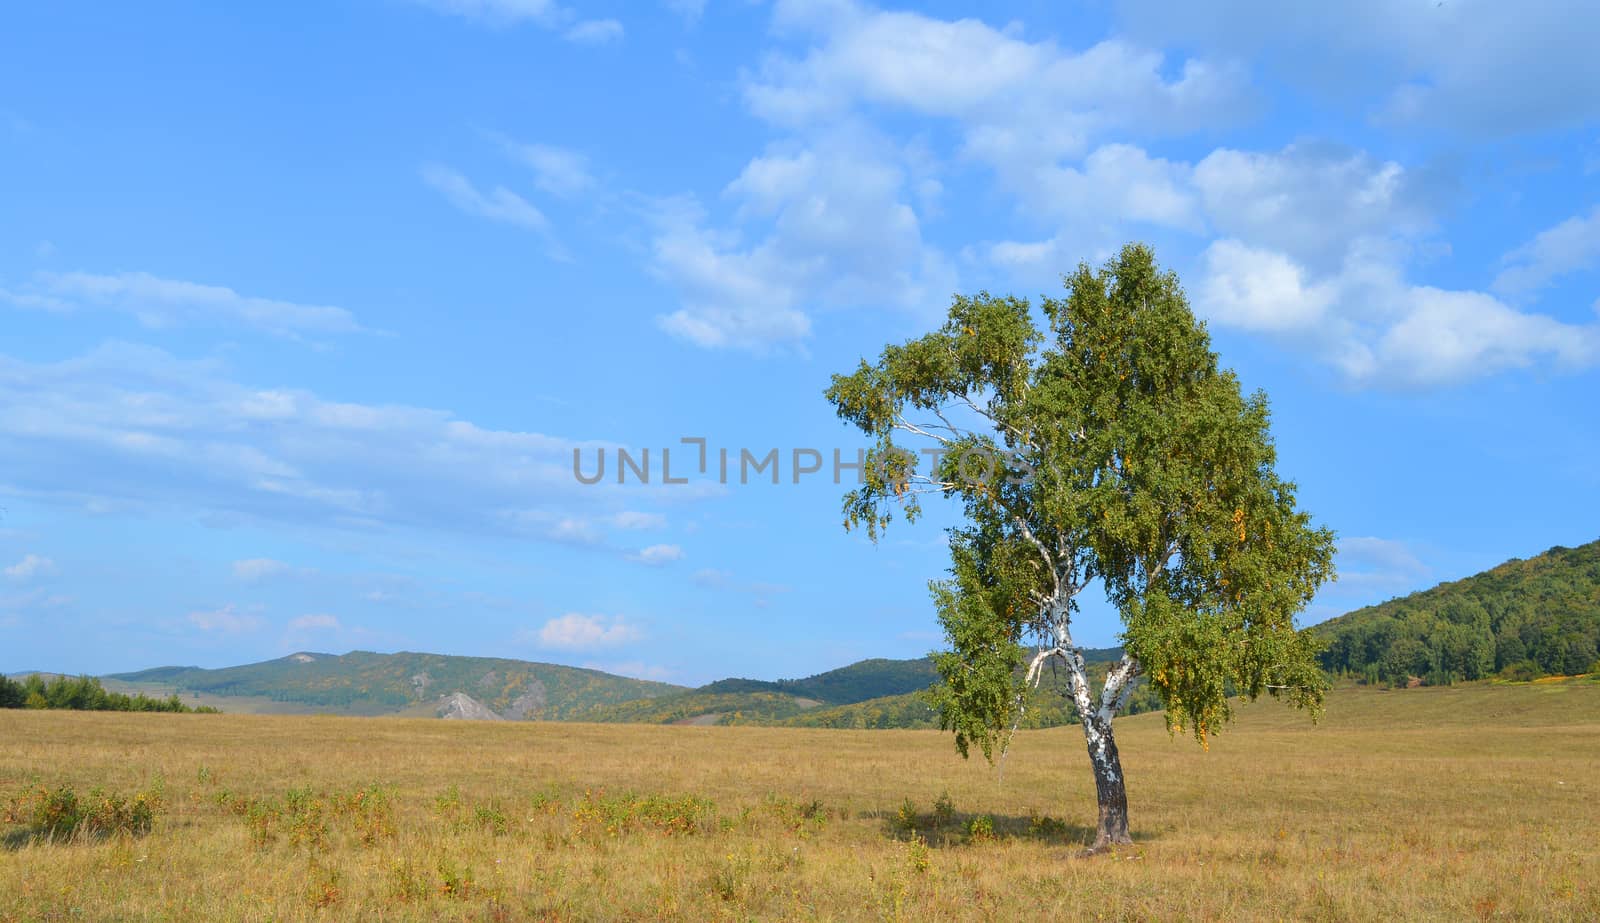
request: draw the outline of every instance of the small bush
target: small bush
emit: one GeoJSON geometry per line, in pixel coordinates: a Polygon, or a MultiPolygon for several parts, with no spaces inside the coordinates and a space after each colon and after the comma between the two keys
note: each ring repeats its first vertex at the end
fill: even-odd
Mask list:
{"type": "Polygon", "coordinates": [[[497,805],[479,805],[474,808],[474,817],[480,827],[498,836],[506,833],[508,829],[508,820],[505,814],[497,805]]]}
{"type": "Polygon", "coordinates": [[[459,866],[445,858],[440,858],[437,868],[440,879],[439,893],[446,897],[463,899],[472,891],[475,885],[470,867],[459,866]]]}
{"type": "Polygon", "coordinates": [[[909,798],[905,798],[897,811],[894,820],[894,825],[898,831],[909,833],[916,830],[920,819],[915,803],[909,798]]]}
{"type": "Polygon", "coordinates": [[[931,863],[931,855],[929,847],[926,841],[921,835],[913,833],[906,843],[905,850],[908,867],[915,873],[924,874],[928,871],[931,863]]]}
{"type": "Polygon", "coordinates": [[[946,826],[954,820],[955,808],[949,792],[945,791],[934,801],[933,816],[935,824],[941,827],[946,826]]]}
{"type": "Polygon", "coordinates": [[[992,818],[987,815],[979,815],[971,819],[967,826],[967,834],[970,841],[975,843],[988,842],[995,839],[995,832],[992,818]]]}
{"type": "Polygon", "coordinates": [[[341,887],[342,876],[338,870],[320,866],[314,863],[311,867],[306,889],[306,901],[310,906],[318,908],[328,907],[341,901],[344,895],[341,887]]]}
{"type": "Polygon", "coordinates": [[[397,862],[392,866],[390,872],[391,890],[395,898],[401,903],[412,903],[424,900],[430,895],[430,887],[424,875],[420,874],[409,858],[397,862]]]}
{"type": "MultiPolygon", "coordinates": [[[[71,787],[63,786],[54,789],[42,787],[33,792],[31,810],[27,811],[28,826],[34,835],[53,839],[67,839],[77,836],[139,836],[150,832],[162,803],[160,792],[153,790],[142,791],[131,797],[97,788],[80,798],[71,787]]],[[[14,806],[7,814],[14,815],[20,813],[14,806]]]]}

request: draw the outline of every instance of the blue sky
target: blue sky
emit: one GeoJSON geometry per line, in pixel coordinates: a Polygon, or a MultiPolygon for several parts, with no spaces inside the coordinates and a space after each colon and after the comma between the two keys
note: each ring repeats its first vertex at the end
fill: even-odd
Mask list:
{"type": "MultiPolygon", "coordinates": [[[[0,48],[0,668],[104,672],[171,663],[223,666],[310,650],[405,649],[557,661],[692,684],[725,675],[800,676],[869,656],[917,656],[939,641],[925,586],[945,568],[941,511],[875,545],[842,531],[830,470],[790,482],[791,451],[859,447],[820,395],[830,374],[935,324],[955,291],[1055,292],[1062,272],[1143,239],[1181,276],[1225,363],[1272,396],[1282,473],[1300,482],[1302,504],[1341,536],[1340,578],[1306,614],[1312,621],[1600,533],[1600,59],[1589,46],[1600,16],[1582,2],[1218,2],[1037,3],[887,7],[847,2],[336,0],[312,4],[29,4],[6,11],[0,48]],[[659,484],[659,448],[674,447],[674,473],[695,454],[682,438],[782,455],[783,484],[659,484]],[[658,483],[585,486],[571,476],[573,449],[651,448],[658,483]]],[[[1114,644],[1115,618],[1091,604],[1077,626],[1080,641],[1114,644]]]]}

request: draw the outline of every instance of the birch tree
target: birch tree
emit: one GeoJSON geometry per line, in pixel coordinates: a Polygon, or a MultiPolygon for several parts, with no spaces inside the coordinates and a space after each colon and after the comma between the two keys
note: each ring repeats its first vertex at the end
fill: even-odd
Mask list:
{"type": "Polygon", "coordinates": [[[827,394],[841,417],[873,437],[863,483],[844,497],[845,528],[863,528],[874,541],[897,514],[913,522],[928,494],[954,500],[964,512],[963,524],[950,530],[950,576],[930,586],[949,649],[937,654],[939,719],[964,757],[975,744],[991,761],[1005,744],[1045,666],[1064,667],[1096,782],[1099,820],[1093,850],[1130,842],[1125,783],[1112,721],[1141,677],[1159,693],[1171,732],[1190,732],[1201,745],[1231,719],[1230,699],[1268,694],[1318,714],[1326,685],[1311,637],[1295,627],[1295,617],[1332,573],[1333,535],[1295,507],[1295,485],[1277,476],[1265,394],[1244,395],[1234,373],[1220,368],[1205,327],[1194,318],[1175,275],[1160,270],[1150,249],[1132,244],[1098,270],[1083,265],[1064,279],[1066,297],[1042,299],[1036,312],[1027,300],[983,294],[955,297],[945,325],[834,378],[827,394]],[[1123,654],[1096,689],[1072,629],[1082,593],[1103,590],[1122,618],[1123,654]]]}

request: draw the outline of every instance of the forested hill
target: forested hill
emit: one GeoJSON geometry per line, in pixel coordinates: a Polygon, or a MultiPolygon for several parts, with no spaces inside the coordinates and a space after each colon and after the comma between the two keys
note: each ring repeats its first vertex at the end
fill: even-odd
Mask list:
{"type": "Polygon", "coordinates": [[[235,697],[257,697],[355,714],[385,714],[434,703],[442,696],[462,692],[508,718],[562,719],[583,708],[680,692],[684,687],[617,676],[594,670],[516,660],[404,652],[389,654],[357,651],[342,655],[302,652],[272,661],[227,668],[163,667],[107,677],[133,684],[161,684],[181,690],[235,697]]]}
{"type": "Polygon", "coordinates": [[[776,692],[837,704],[852,704],[870,699],[916,691],[932,685],[938,678],[931,658],[896,660],[878,658],[860,661],[844,667],[796,680],[763,681],[744,679],[726,679],[713,682],[695,691],[702,693],[776,692]]]}
{"type": "Polygon", "coordinates": [[[1558,546],[1527,560],[1514,559],[1483,573],[1341,616],[1314,627],[1330,644],[1322,656],[1323,667],[1334,673],[1359,676],[1371,682],[1440,684],[1498,676],[1526,680],[1545,675],[1569,675],[1595,671],[1600,660],[1600,540],[1575,548],[1558,546]]]}

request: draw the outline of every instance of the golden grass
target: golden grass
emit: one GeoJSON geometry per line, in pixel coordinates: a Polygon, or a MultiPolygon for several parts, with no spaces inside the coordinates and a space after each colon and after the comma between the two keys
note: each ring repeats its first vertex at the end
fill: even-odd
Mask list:
{"type": "Polygon", "coordinates": [[[1274,704],[1251,706],[1208,750],[1168,736],[1157,714],[1118,721],[1137,845],[1110,856],[1078,857],[1094,815],[1093,786],[1077,728],[1019,733],[1000,779],[983,761],[961,762],[947,737],[931,732],[483,723],[391,719],[0,712],[0,799],[41,785],[133,791],[162,783],[166,805],[148,836],[42,843],[17,825],[0,830],[0,920],[597,919],[1279,919],[1600,919],[1600,683],[1405,690],[1338,689],[1320,727],[1274,704]],[[392,794],[393,819],[365,812],[375,785],[392,794]],[[297,830],[284,796],[292,789],[310,790],[299,802],[308,820],[297,830]],[[996,837],[972,839],[964,830],[979,815],[991,816],[996,837]],[[955,814],[936,822],[933,804],[947,791],[955,814]],[[623,793],[701,800],[628,802],[623,793]],[[254,798],[258,817],[255,843],[247,805],[254,798]],[[909,798],[914,829],[899,822],[909,798]]]}

